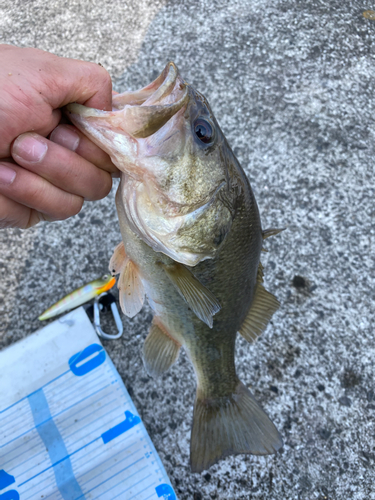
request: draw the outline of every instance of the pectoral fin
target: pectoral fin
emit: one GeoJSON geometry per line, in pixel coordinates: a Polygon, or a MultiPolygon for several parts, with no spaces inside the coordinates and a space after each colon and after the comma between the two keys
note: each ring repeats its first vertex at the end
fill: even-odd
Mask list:
{"type": "Polygon", "coordinates": [[[154,319],[143,347],[143,361],[147,372],[150,376],[155,377],[159,376],[169,369],[174,364],[178,357],[181,345],[170,335],[156,323],[154,319]]]}
{"type": "Polygon", "coordinates": [[[204,286],[184,265],[177,263],[170,265],[161,264],[171,281],[179,293],[199,319],[200,319],[211,328],[213,327],[213,317],[221,308],[221,307],[218,301],[211,291],[204,286]]]}
{"type": "Polygon", "coordinates": [[[262,284],[263,280],[263,268],[261,262],[258,268],[257,281],[253,301],[246,317],[239,331],[240,334],[250,343],[255,341],[264,331],[273,314],[279,307],[279,302],[274,295],[267,291],[262,284]]]}
{"type": "Polygon", "coordinates": [[[126,264],[128,259],[126,255],[124,245],[122,241],[114,250],[114,252],[110,260],[109,267],[110,272],[114,276],[118,274],[122,271],[126,264]]]}
{"type": "Polygon", "coordinates": [[[118,283],[120,305],[123,312],[127,317],[133,318],[142,308],[144,301],[144,296],[145,294],[143,284],[137,268],[135,264],[131,260],[127,260],[126,266],[122,269],[118,283]]]}

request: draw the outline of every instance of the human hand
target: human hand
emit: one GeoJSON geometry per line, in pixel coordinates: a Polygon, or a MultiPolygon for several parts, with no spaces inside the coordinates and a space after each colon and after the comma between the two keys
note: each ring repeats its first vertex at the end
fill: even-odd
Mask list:
{"type": "Polygon", "coordinates": [[[111,173],[118,172],[108,156],[81,133],[73,125],[61,124],[62,114],[59,108],[71,102],[76,102],[104,110],[111,110],[112,90],[110,75],[99,65],[61,57],[36,49],[0,45],[0,228],[9,227],[29,228],[42,220],[61,220],[77,214],[82,207],[84,199],[95,200],[105,197],[110,191],[112,184],[111,173]]]}

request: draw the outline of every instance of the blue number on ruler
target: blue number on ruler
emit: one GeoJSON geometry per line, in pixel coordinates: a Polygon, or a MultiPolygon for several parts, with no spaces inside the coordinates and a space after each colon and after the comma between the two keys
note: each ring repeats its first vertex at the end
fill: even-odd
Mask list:
{"type": "Polygon", "coordinates": [[[0,470],[0,490],[5,488],[14,483],[15,481],[15,477],[5,472],[5,470],[0,470]]]}
{"type": "MultiPolygon", "coordinates": [[[[7,473],[3,470],[0,470],[0,489],[3,489],[7,487],[15,482],[15,477],[7,473]]],[[[0,494],[0,500],[19,500],[19,495],[17,491],[13,490],[10,490],[2,494],[0,494]]]]}
{"type": "Polygon", "coordinates": [[[14,490],[10,490],[3,494],[0,494],[0,500],[19,500],[20,498],[19,493],[16,491],[14,490]]]}
{"type": "Polygon", "coordinates": [[[163,499],[168,500],[176,500],[176,497],[174,492],[171,486],[165,483],[160,485],[155,488],[158,497],[163,497],[163,499]]]}
{"type": "Polygon", "coordinates": [[[70,368],[74,375],[81,376],[85,375],[104,363],[106,356],[105,349],[104,351],[103,347],[97,344],[91,344],[82,351],[72,356],[69,360],[69,364],[70,368]],[[89,361],[84,362],[86,358],[92,358],[88,360],[89,361]],[[96,353],[96,354],[93,358],[92,356],[96,353]]]}
{"type": "Polygon", "coordinates": [[[125,411],[125,420],[102,434],[101,436],[103,440],[104,444],[106,444],[136,425],[141,422],[140,417],[134,415],[129,411],[125,411]]]}

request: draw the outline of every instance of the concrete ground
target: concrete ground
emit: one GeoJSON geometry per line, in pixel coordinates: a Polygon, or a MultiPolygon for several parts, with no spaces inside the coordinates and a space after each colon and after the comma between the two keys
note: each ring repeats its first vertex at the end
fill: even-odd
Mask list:
{"type": "MultiPolygon", "coordinates": [[[[239,376],[253,391],[280,430],[285,442],[284,451],[273,457],[242,456],[225,459],[201,475],[188,472],[189,439],[195,388],[194,374],[185,354],[161,380],[155,381],[146,376],[139,353],[151,318],[148,306],[133,320],[123,318],[126,331],[121,340],[105,344],[139,411],[180,499],[353,500],[375,499],[375,351],[374,340],[375,240],[374,209],[375,22],[362,15],[372,5],[358,1],[224,0],[182,1],[124,0],[2,1],[0,23],[3,42],[49,50],[55,53],[102,63],[111,72],[116,90],[133,89],[150,82],[169,60],[175,60],[183,76],[207,97],[228,140],[250,178],[258,202],[264,227],[288,227],[287,231],[267,241],[268,253],[263,255],[266,285],[282,304],[264,335],[253,346],[238,338],[237,361],[239,376]]],[[[0,346],[6,346],[38,329],[37,314],[70,290],[102,274],[120,237],[112,192],[106,200],[86,204],[81,213],[66,222],[40,225],[24,232],[16,229],[0,231],[0,346]]]]}

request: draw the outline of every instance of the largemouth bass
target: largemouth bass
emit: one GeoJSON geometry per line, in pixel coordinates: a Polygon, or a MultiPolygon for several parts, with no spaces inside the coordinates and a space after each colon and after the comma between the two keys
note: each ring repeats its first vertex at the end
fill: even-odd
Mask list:
{"type": "Polygon", "coordinates": [[[119,275],[120,304],[124,313],[131,318],[141,310],[146,295],[155,315],[143,347],[143,359],[146,370],[152,376],[160,376],[176,362],[181,346],[185,349],[193,365],[197,380],[197,388],[191,438],[190,458],[192,471],[201,472],[225,456],[246,453],[261,455],[275,453],[283,444],[277,429],[236,374],[234,356],[237,331],[251,343],[262,333],[279,304],[275,297],[264,289],[260,255],[264,239],[280,231],[273,229],[262,231],[258,208],[248,180],[222,133],[206,99],[182,79],[175,65],[170,62],[157,79],[142,90],[120,94],[113,97],[113,112],[100,111],[77,104],[69,104],[66,112],[77,127],[111,156],[113,162],[121,172],[121,181],[115,198],[123,242],[118,245],[110,262],[111,273],[119,275]]]}

